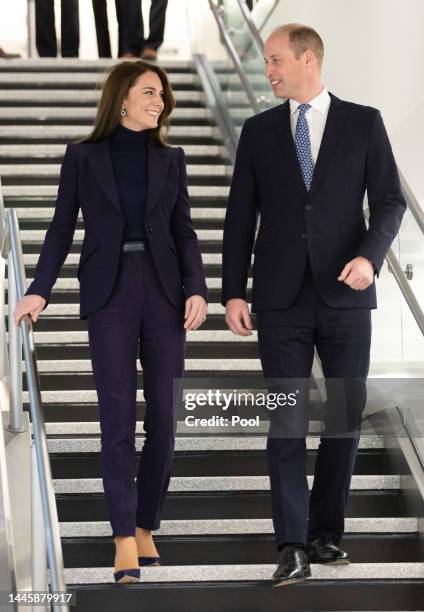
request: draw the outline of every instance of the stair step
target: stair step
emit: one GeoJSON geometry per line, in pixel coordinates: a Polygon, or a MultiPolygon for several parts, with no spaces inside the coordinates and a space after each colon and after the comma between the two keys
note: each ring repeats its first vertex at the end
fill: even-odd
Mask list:
{"type": "MultiPolygon", "coordinates": [[[[186,357],[190,359],[218,359],[222,357],[229,359],[259,359],[259,352],[257,344],[252,343],[234,342],[231,343],[219,342],[211,344],[204,342],[186,344],[186,357]]],[[[55,359],[62,360],[63,358],[78,359],[86,359],[90,358],[88,344],[82,345],[63,345],[59,344],[37,345],[37,357],[40,359],[55,359]]],[[[391,362],[387,362],[387,367],[396,366],[389,372],[403,372],[402,368],[399,369],[399,363],[392,364],[391,362]]],[[[381,367],[382,364],[377,364],[380,368],[373,371],[375,376],[380,374],[381,367]]],[[[79,320],[82,324],[86,324],[86,320],[79,320]]],[[[385,371],[381,374],[385,375],[385,371]]]]}
{"type": "MultiPolygon", "coordinates": [[[[44,126],[36,125],[25,126],[15,125],[10,126],[6,125],[0,125],[0,139],[8,139],[30,141],[28,140],[40,139],[44,140],[61,139],[70,141],[82,138],[88,134],[90,130],[85,125],[68,125],[64,126],[58,125],[48,125],[44,126]]],[[[200,125],[196,126],[191,125],[185,126],[178,126],[171,125],[169,131],[169,135],[172,140],[173,137],[180,138],[208,138],[218,140],[222,139],[222,135],[219,128],[212,126],[204,126],[200,125]]]]}
{"type": "MultiPolygon", "coordinates": [[[[2,164],[0,167],[2,178],[30,178],[33,180],[41,178],[55,179],[58,183],[60,172],[60,165],[56,164],[33,164],[29,165],[15,164],[2,164]]],[[[228,165],[218,164],[187,164],[187,173],[192,177],[200,176],[213,178],[216,177],[229,177],[232,173],[232,167],[228,165]]]]}
{"type": "MultiPolygon", "coordinates": [[[[67,422],[55,423],[47,422],[45,426],[48,437],[47,442],[49,453],[99,453],[101,448],[100,437],[92,438],[87,437],[73,438],[69,436],[81,435],[88,436],[96,434],[100,435],[100,427],[98,422],[67,422]],[[66,435],[66,438],[55,438],[51,436],[66,435]]],[[[267,440],[265,436],[219,437],[187,437],[177,436],[175,443],[175,451],[188,453],[212,451],[216,452],[241,451],[259,451],[263,452],[266,450],[267,440]]],[[[359,451],[384,450],[384,440],[382,436],[363,434],[359,439],[359,451]]],[[[307,436],[306,441],[306,447],[308,451],[317,451],[320,441],[318,437],[307,436]]],[[[141,449],[144,436],[136,436],[136,448],[139,453],[141,449]]],[[[136,432],[142,434],[142,425],[140,421],[136,424],[136,432]]]]}
{"type": "MultiPolygon", "coordinates": [[[[182,520],[207,519],[211,520],[232,519],[245,519],[249,520],[271,518],[271,498],[270,491],[256,490],[241,491],[237,490],[226,491],[217,490],[215,491],[189,491],[169,492],[166,497],[163,516],[163,520],[182,520]]],[[[409,499],[401,489],[384,489],[380,490],[352,489],[349,494],[344,517],[360,517],[364,518],[379,517],[416,517],[422,515],[422,499],[409,499]]],[[[59,520],[63,522],[74,521],[109,521],[109,515],[104,493],[81,493],[56,494],[59,520]]]]}
{"type": "MultiPolygon", "coordinates": [[[[278,556],[274,535],[270,533],[226,534],[182,535],[162,536],[155,533],[155,541],[159,548],[162,566],[174,566],[204,564],[206,559],[209,565],[221,564],[225,558],[226,564],[264,564],[275,563],[278,556]]],[[[424,557],[419,553],[419,539],[417,533],[400,534],[394,532],[383,534],[344,534],[342,548],[349,552],[352,563],[414,563],[424,561],[424,557]]],[[[69,568],[85,566],[92,567],[101,567],[108,566],[114,558],[114,545],[110,528],[108,534],[102,537],[91,535],[87,537],[79,537],[76,530],[69,538],[62,537],[65,567],[69,568]]]]}
{"type": "MultiPolygon", "coordinates": [[[[235,476],[227,477],[223,476],[207,477],[177,477],[171,476],[168,492],[215,491],[269,491],[269,476],[235,476]]],[[[77,479],[68,478],[64,479],[53,479],[53,484],[56,494],[87,494],[103,492],[103,484],[101,478],[91,478],[77,479]]],[[[350,486],[351,490],[393,490],[400,489],[400,476],[395,474],[377,475],[353,475],[350,486]]],[[[312,489],[313,476],[307,475],[309,489],[312,489]]]]}
{"type": "MultiPolygon", "coordinates": [[[[77,278],[71,277],[59,277],[56,281],[54,286],[56,291],[59,290],[66,290],[79,291],[79,282],[77,278]]],[[[206,281],[208,289],[221,289],[221,278],[213,277],[206,277],[206,281]]],[[[31,230],[22,230],[21,235],[25,232],[28,232],[27,239],[30,239],[31,230]]],[[[252,279],[248,279],[247,287],[251,289],[252,283],[252,279]]],[[[196,233],[205,232],[213,232],[216,230],[200,230],[196,233]]],[[[31,283],[33,279],[32,277],[27,277],[27,284],[31,283]]],[[[8,282],[6,278],[5,284],[7,289],[8,282]]],[[[36,229],[33,233],[34,234],[38,233],[36,229]]],[[[249,335],[244,338],[251,338],[249,335]]],[[[40,242],[42,242],[42,238],[40,236],[40,242]]],[[[76,230],[77,233],[80,230],[76,230]]],[[[213,240],[212,236],[210,239],[213,240]]]]}
{"type": "MultiPolygon", "coordinates": [[[[155,533],[155,538],[174,536],[176,537],[197,536],[252,535],[274,534],[272,519],[232,519],[210,520],[162,520],[159,528],[155,533]]],[[[414,517],[374,517],[370,518],[350,517],[345,520],[345,534],[401,534],[418,534],[418,519],[414,517]]],[[[107,521],[73,522],[60,522],[60,533],[62,538],[91,538],[110,537],[112,533],[111,524],[107,521]]]]}
{"type": "MultiPolygon", "coordinates": [[[[74,89],[75,87],[84,88],[100,87],[103,83],[105,79],[105,73],[101,72],[56,72],[34,71],[28,72],[18,71],[14,72],[8,71],[0,71],[0,87],[3,88],[11,87],[15,88],[26,87],[32,90],[40,88],[55,88],[59,87],[63,89],[70,87],[74,89]]],[[[169,74],[173,89],[188,87],[195,89],[199,89],[200,81],[197,73],[179,72],[169,74]]]]}
{"type": "MultiPolygon", "coordinates": [[[[269,581],[272,574],[277,567],[273,564],[220,565],[192,565],[149,567],[143,568],[141,575],[141,582],[153,582],[157,583],[182,582],[241,581],[269,581]]],[[[424,575],[424,561],[414,563],[353,563],[349,565],[333,567],[319,564],[311,564],[311,571],[313,580],[337,581],[354,580],[371,580],[382,579],[386,580],[407,579],[415,579],[421,582],[424,575]]],[[[114,582],[112,565],[111,567],[87,568],[65,568],[65,580],[68,585],[114,582]]],[[[424,584],[422,584],[423,593],[424,595],[424,584]]]]}
{"type": "MultiPolygon", "coordinates": [[[[23,222],[31,220],[37,220],[38,222],[45,220],[49,222],[52,220],[54,212],[54,206],[48,207],[17,207],[14,205],[21,227],[23,222]]],[[[223,221],[225,216],[225,208],[208,208],[206,207],[202,208],[192,207],[190,211],[193,220],[203,219],[223,221]]],[[[210,254],[206,254],[204,258],[205,263],[221,263],[222,259],[222,254],[213,254],[212,258],[210,254]]],[[[37,259],[35,255],[24,255],[24,264],[28,265],[37,263],[37,259]]],[[[78,263],[78,254],[70,253],[64,263],[78,263]]],[[[79,210],[78,221],[81,222],[83,221],[81,210],[79,210]]],[[[220,166],[220,172],[222,171],[220,166]]]]}
{"type": "MultiPolygon", "coordinates": [[[[383,576],[385,564],[360,564],[360,569],[355,572],[355,579],[347,579],[348,573],[344,571],[343,578],[336,578],[336,571],[327,572],[330,568],[325,566],[313,567],[313,579],[286,588],[271,588],[270,577],[276,565],[242,566],[214,566],[213,574],[208,571],[211,566],[197,566],[197,575],[203,575],[204,580],[197,583],[189,580],[180,582],[169,580],[169,576],[162,576],[166,582],[156,582],[154,571],[162,568],[143,568],[143,581],[129,586],[104,583],[98,585],[84,584],[73,586],[78,604],[78,610],[97,610],[100,605],[103,612],[114,612],[118,609],[137,610],[142,600],[144,609],[166,612],[175,612],[175,601],[183,612],[195,612],[200,609],[204,612],[214,612],[218,609],[227,612],[234,610],[265,610],[269,612],[281,612],[283,600],[285,612],[298,612],[302,610],[324,610],[328,612],[346,610],[346,606],[356,611],[368,610],[372,601],[373,611],[419,610],[424,596],[423,582],[416,578],[401,578],[394,580],[397,571],[401,575],[403,567],[408,573],[408,568],[401,564],[385,578],[373,578],[374,574],[383,576]],[[225,574],[219,575],[221,567],[227,568],[225,574]],[[256,570],[258,566],[263,570],[259,575],[256,570]]],[[[112,568],[105,568],[101,574],[105,581],[113,581],[112,568]]],[[[182,580],[188,574],[193,566],[178,568],[182,580]]],[[[97,582],[97,575],[87,573],[86,578],[97,582]]],[[[80,575],[84,577],[84,569],[79,569],[80,575]]],[[[416,568],[413,574],[419,573],[420,569],[416,568]]]]}
{"type": "MultiPolygon", "coordinates": [[[[172,470],[173,475],[179,477],[234,476],[268,476],[268,469],[266,453],[261,450],[255,451],[238,450],[226,451],[221,450],[203,451],[175,451],[175,455],[172,470]]],[[[100,447],[96,451],[86,452],[71,452],[69,448],[64,452],[56,452],[50,456],[53,477],[57,479],[97,478],[101,477],[101,464],[100,447]]],[[[383,475],[393,472],[397,474],[409,474],[409,470],[405,460],[399,461],[394,465],[388,458],[387,452],[382,449],[359,450],[354,471],[356,475],[364,475],[368,474],[383,475]]],[[[307,457],[306,468],[309,475],[314,473],[317,454],[316,450],[309,450],[307,457]]],[[[133,464],[135,469],[137,465],[141,454],[142,443],[137,443],[137,454],[133,464]]]]}
{"type": "MultiPolygon", "coordinates": [[[[101,87],[105,79],[105,73],[89,72],[62,72],[32,71],[27,73],[22,71],[0,71],[0,87],[26,88],[31,90],[43,88],[47,89],[60,87],[62,89],[78,87],[82,89],[97,88],[101,87]]],[[[184,88],[200,89],[201,82],[197,72],[173,72],[168,75],[173,88],[177,90],[184,88]]],[[[234,76],[217,73],[217,80],[226,86],[231,79],[231,86],[233,90],[244,93],[242,85],[237,75],[234,76]]],[[[249,79],[255,86],[255,90],[263,91],[268,94],[271,88],[262,74],[251,74],[249,79]]]]}
{"type": "MultiPolygon", "coordinates": [[[[373,611],[420,610],[424,594],[424,589],[420,580],[405,578],[394,581],[390,575],[386,578],[372,579],[373,573],[364,578],[369,568],[362,563],[361,577],[356,580],[334,578],[335,572],[326,574],[327,567],[321,566],[320,574],[316,569],[312,579],[286,588],[271,588],[270,577],[276,566],[262,565],[264,580],[258,580],[254,567],[246,566],[254,578],[248,581],[243,573],[232,570],[240,566],[228,566],[228,572],[210,582],[206,581],[212,577],[207,570],[208,566],[198,567],[198,573],[204,572],[205,581],[197,583],[191,581],[159,583],[155,581],[153,571],[161,568],[143,568],[143,582],[127,586],[103,583],[98,585],[88,584],[75,585],[71,590],[75,592],[79,611],[100,609],[104,612],[114,612],[118,609],[127,610],[138,610],[141,600],[145,609],[163,612],[175,612],[175,601],[183,612],[195,612],[200,609],[204,612],[214,612],[218,609],[228,612],[232,610],[265,610],[269,612],[281,612],[284,600],[284,612],[298,612],[302,610],[325,610],[329,612],[346,610],[346,606],[356,611],[368,610],[372,601],[373,611]]],[[[105,568],[103,575],[107,581],[113,581],[112,568],[105,568]]],[[[181,577],[190,571],[190,567],[179,567],[181,577]]],[[[384,573],[384,564],[379,564],[377,573],[384,573]]],[[[221,566],[215,566],[214,577],[218,574],[221,566]]],[[[95,575],[87,575],[88,580],[95,575]]]]}
{"type": "MultiPolygon", "coordinates": [[[[58,187],[54,185],[37,185],[33,186],[29,185],[7,185],[2,188],[4,198],[16,198],[29,197],[33,198],[46,197],[57,197],[58,187]]],[[[204,198],[208,200],[228,197],[229,191],[229,186],[197,186],[189,185],[188,190],[189,196],[195,198],[204,198]]],[[[6,205],[11,206],[10,201],[6,205]]],[[[40,235],[40,242],[42,239],[40,235]]]]}
{"type": "MultiPolygon", "coordinates": [[[[17,58],[5,60],[0,58],[0,72],[14,72],[18,70],[30,73],[34,71],[47,71],[54,72],[73,71],[85,73],[90,71],[97,72],[102,72],[116,64],[117,60],[110,58],[97,58],[93,60],[70,58],[59,58],[61,60],[49,58],[36,58],[29,59],[17,58]]],[[[195,63],[191,60],[172,60],[160,58],[160,64],[166,71],[191,72],[195,72],[195,63]]],[[[221,69],[225,69],[225,64],[222,64],[221,69]]]]}
{"type": "MultiPolygon", "coordinates": [[[[0,120],[11,120],[16,121],[22,119],[34,121],[57,119],[65,121],[79,119],[93,122],[96,116],[96,108],[84,106],[65,107],[57,106],[42,107],[34,106],[29,107],[15,106],[2,106],[0,109],[0,120]]],[[[177,107],[172,112],[171,117],[173,121],[182,119],[189,120],[198,119],[202,120],[215,118],[212,112],[208,107],[195,108],[177,107]]],[[[239,112],[243,112],[242,108],[239,112]]]]}
{"type": "MultiPolygon", "coordinates": [[[[96,105],[100,98],[100,90],[96,90],[80,89],[74,85],[72,88],[62,89],[53,88],[45,89],[19,89],[15,86],[12,88],[0,88],[0,105],[7,106],[22,103],[28,106],[33,106],[41,104],[46,104],[49,106],[56,106],[59,104],[66,106],[96,105]]],[[[184,105],[204,106],[206,102],[206,97],[203,91],[193,89],[180,89],[175,91],[174,94],[176,101],[179,106],[184,105]]],[[[241,92],[237,92],[234,98],[234,104],[247,104],[245,95],[241,92]]]]}
{"type": "MultiPolygon", "coordinates": [[[[23,121],[30,122],[60,121],[73,123],[80,121],[93,123],[96,115],[96,109],[94,105],[90,107],[86,106],[61,107],[59,106],[33,106],[29,107],[17,106],[0,106],[0,122],[5,123],[11,121],[15,124],[23,121]]],[[[187,121],[191,122],[200,121],[214,122],[214,116],[211,110],[206,107],[176,107],[172,112],[171,119],[171,123],[187,121]]],[[[231,112],[232,118],[241,121],[251,115],[251,111],[246,108],[233,108],[231,112]]]]}
{"type": "MultiPolygon", "coordinates": [[[[0,144],[0,158],[6,158],[15,157],[19,159],[17,163],[21,164],[28,163],[27,158],[33,158],[37,161],[43,161],[47,158],[57,158],[62,160],[66,149],[66,144],[0,144]]],[[[188,144],[184,146],[186,157],[202,156],[206,156],[212,159],[219,156],[227,157],[228,153],[225,147],[218,145],[202,145],[188,144]]]]}

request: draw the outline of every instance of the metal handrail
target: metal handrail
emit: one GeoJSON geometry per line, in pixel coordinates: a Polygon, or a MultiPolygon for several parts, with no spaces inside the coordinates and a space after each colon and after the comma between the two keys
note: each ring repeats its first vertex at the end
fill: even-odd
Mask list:
{"type": "MultiPolygon", "coordinates": [[[[268,22],[271,17],[271,16],[278,5],[280,1],[281,0],[274,0],[273,4],[264,17],[261,24],[259,25],[255,25],[256,29],[260,32],[265,26],[268,22]]],[[[258,3],[254,8],[252,12],[256,16],[257,13],[262,13],[263,11],[261,10],[262,6],[258,3]]]]}
{"type": "Polygon", "coordinates": [[[238,137],[222,94],[217,76],[213,69],[212,65],[204,54],[194,53],[193,58],[196,65],[197,71],[207,98],[208,104],[223,135],[224,144],[226,147],[233,166],[235,162],[238,137]]]}
{"type": "MultiPolygon", "coordinates": [[[[7,429],[16,434],[22,431],[22,377],[21,373],[22,359],[21,335],[15,332],[22,332],[23,347],[30,408],[40,492],[46,538],[48,560],[51,580],[52,592],[63,594],[66,600],[66,588],[58,517],[53,485],[44,420],[41,408],[41,394],[31,319],[26,317],[22,318],[18,329],[12,316],[17,302],[24,294],[26,281],[17,214],[15,209],[8,209],[5,216],[0,179],[0,242],[2,258],[8,253],[8,288],[9,368],[15,387],[10,404],[10,423],[7,429]]],[[[53,605],[54,612],[69,611],[68,604],[53,605]]],[[[36,513],[36,508],[31,508],[31,514],[36,513]]],[[[33,549],[33,555],[38,552],[33,549]]]]}
{"type": "Polygon", "coordinates": [[[208,0],[212,12],[214,16],[221,34],[223,41],[232,60],[237,73],[251,105],[255,113],[259,113],[261,109],[259,105],[254,92],[243,69],[240,59],[232,41],[226,29],[223,19],[223,13],[221,8],[218,8],[212,0],[208,0]]]}
{"type": "Polygon", "coordinates": [[[252,18],[251,13],[245,1],[246,0],[237,0],[240,7],[241,12],[252,37],[252,39],[257,49],[257,51],[260,57],[263,57],[264,44],[261,36],[252,18]]]}
{"type": "Polygon", "coordinates": [[[402,191],[404,196],[407,203],[408,208],[411,212],[421,231],[424,235],[424,211],[410,187],[403,174],[398,167],[398,172],[401,184],[402,191]]]}

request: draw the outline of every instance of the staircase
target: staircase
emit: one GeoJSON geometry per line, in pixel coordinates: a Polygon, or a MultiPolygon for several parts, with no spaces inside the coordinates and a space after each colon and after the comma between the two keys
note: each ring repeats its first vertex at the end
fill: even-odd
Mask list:
{"type": "MultiPolygon", "coordinates": [[[[83,234],[82,219],[80,215],[72,246],[48,305],[34,328],[44,411],[64,551],[65,577],[70,591],[76,591],[76,611],[149,610],[165,611],[224,610],[248,611],[305,610],[424,610],[424,547],[418,533],[424,503],[411,484],[408,465],[396,445],[367,427],[362,436],[346,513],[344,548],[351,553],[352,564],[339,567],[312,566],[312,580],[273,590],[270,579],[277,557],[273,534],[265,449],[266,439],[258,429],[249,436],[191,436],[188,428],[179,428],[172,478],[161,528],[155,539],[164,565],[142,569],[142,583],[124,586],[113,583],[114,548],[102,487],[100,468],[100,440],[97,400],[89,355],[86,322],[79,320],[77,265],[83,234]]],[[[28,284],[32,279],[43,239],[53,212],[60,167],[66,143],[86,134],[93,122],[99,86],[108,61],[0,61],[0,169],[6,206],[18,209],[28,284]]],[[[261,377],[256,335],[241,339],[227,331],[220,299],[222,227],[232,171],[220,132],[208,107],[193,63],[170,62],[165,64],[178,99],[170,133],[171,144],[184,146],[187,158],[192,217],[200,240],[210,293],[208,321],[198,330],[187,334],[186,376],[208,382],[212,388],[222,387],[222,374],[232,387],[231,373],[247,385],[258,384],[261,377]]],[[[142,374],[139,363],[137,455],[141,449],[143,412],[142,374]]],[[[319,438],[312,435],[307,439],[309,483],[311,487],[319,438]]],[[[319,410],[313,402],[310,432],[318,431],[319,410]]],[[[245,113],[242,93],[235,100],[241,120],[245,113]]],[[[24,392],[24,403],[28,408],[28,393],[24,392]]]]}

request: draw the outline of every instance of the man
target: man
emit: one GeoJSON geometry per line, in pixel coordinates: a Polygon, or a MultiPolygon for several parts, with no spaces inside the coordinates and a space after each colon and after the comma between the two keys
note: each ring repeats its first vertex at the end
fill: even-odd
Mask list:
{"type": "MultiPolygon", "coordinates": [[[[149,37],[145,40],[141,0],[115,0],[116,11],[119,31],[118,42],[118,57],[126,59],[141,57],[146,60],[156,60],[158,50],[163,41],[165,25],[166,12],[168,0],[151,0],[149,15],[149,37]]],[[[95,18],[97,41],[99,57],[111,57],[111,51],[108,24],[106,0],[92,0],[93,9],[95,18]]]]}
{"type": "MultiPolygon", "coordinates": [[[[36,45],[38,53],[40,57],[57,57],[57,45],[55,23],[55,19],[54,0],[35,0],[36,36],[36,45]]],[[[78,57],[79,53],[80,34],[79,29],[79,9],[78,0],[61,0],[61,57],[78,57]]]]}
{"type": "MultiPolygon", "coordinates": [[[[224,226],[222,303],[226,308],[226,322],[233,333],[245,337],[253,332],[246,296],[246,287],[258,212],[262,215],[254,250],[252,312],[256,312],[260,358],[266,379],[309,381],[316,346],[326,380],[347,381],[344,395],[327,389],[325,432],[332,430],[331,422],[345,416],[338,413],[347,410],[348,436],[321,436],[310,500],[306,472],[306,449],[307,421],[295,428],[295,435],[268,435],[267,451],[271,488],[273,521],[280,558],[273,577],[276,586],[303,580],[311,575],[309,562],[349,564],[349,555],[339,547],[344,528],[344,511],[358,447],[361,417],[365,402],[365,383],[369,368],[371,332],[371,309],[377,308],[374,275],[378,275],[390,245],[398,231],[405,210],[396,165],[380,112],[373,108],[343,101],[327,91],[321,79],[324,48],[319,34],[310,27],[292,23],[276,29],[265,43],[266,74],[277,98],[289,98],[284,103],[246,120],[241,132],[224,226]],[[369,229],[365,224],[362,208],[366,188],[370,210],[369,229]]],[[[284,407],[272,419],[286,421],[284,432],[291,429],[284,407]]]]}

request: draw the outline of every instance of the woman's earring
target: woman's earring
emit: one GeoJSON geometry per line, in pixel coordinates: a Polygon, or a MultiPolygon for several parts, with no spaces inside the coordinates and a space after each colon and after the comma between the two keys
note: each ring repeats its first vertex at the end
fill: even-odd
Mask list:
{"type": "Polygon", "coordinates": [[[124,106],[122,106],[121,113],[120,112],[121,116],[125,116],[126,115],[126,111],[124,106]]]}

